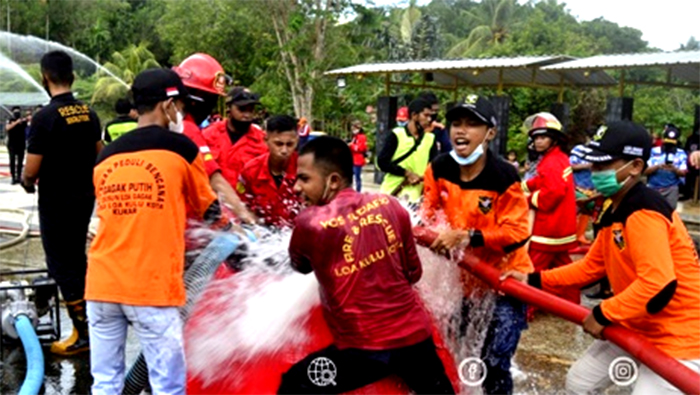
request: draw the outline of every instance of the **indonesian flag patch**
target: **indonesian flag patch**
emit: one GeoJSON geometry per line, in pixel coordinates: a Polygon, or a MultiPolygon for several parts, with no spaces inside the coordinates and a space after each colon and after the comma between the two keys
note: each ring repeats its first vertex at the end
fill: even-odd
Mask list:
{"type": "Polygon", "coordinates": [[[171,88],[166,88],[166,96],[168,97],[177,96],[179,93],[179,91],[177,87],[169,87],[171,88]]]}

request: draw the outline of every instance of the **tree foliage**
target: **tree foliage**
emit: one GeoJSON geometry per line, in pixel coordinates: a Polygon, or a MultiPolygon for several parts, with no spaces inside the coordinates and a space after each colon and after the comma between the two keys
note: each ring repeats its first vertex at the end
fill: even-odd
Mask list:
{"type": "MultiPolygon", "coordinates": [[[[339,91],[333,79],[322,76],[328,70],[367,62],[404,61],[451,57],[478,57],[562,54],[577,56],[654,51],[642,38],[642,32],[602,18],[581,22],[571,14],[562,0],[544,0],[524,2],[513,0],[434,0],[421,5],[412,0],[393,6],[378,6],[370,2],[360,3],[348,0],[99,0],[81,1],[45,0],[0,0],[0,10],[10,14],[10,26],[6,17],[0,19],[0,29],[47,38],[71,46],[95,59],[127,81],[142,69],[156,64],[171,66],[195,52],[206,52],[218,59],[237,84],[248,86],[262,95],[262,101],[270,113],[289,113],[317,120],[313,126],[335,134],[346,134],[348,123],[355,119],[371,121],[364,109],[384,93],[384,79],[367,76],[347,77],[347,87],[339,91]]],[[[645,87],[628,87],[626,94],[635,96],[635,120],[656,129],[666,122],[673,122],[688,134],[692,123],[692,106],[698,102],[698,92],[645,87]]],[[[547,110],[556,99],[556,92],[520,88],[505,90],[511,96],[510,147],[521,149],[525,142],[518,123],[531,112],[547,110]]],[[[602,120],[606,98],[613,93],[602,88],[566,92],[565,99],[571,106],[571,130],[579,134],[602,120]]],[[[100,107],[124,92],[124,88],[101,76],[79,80],[80,87],[100,107]]],[[[664,80],[663,72],[637,71],[627,74],[628,79],[651,81],[664,80]]],[[[393,90],[406,101],[417,93],[417,89],[393,90]]],[[[679,50],[699,50],[698,41],[691,37],[679,50]]],[[[421,77],[397,76],[405,81],[419,82],[421,77]]],[[[452,96],[438,91],[444,102],[451,100],[452,96]]]]}

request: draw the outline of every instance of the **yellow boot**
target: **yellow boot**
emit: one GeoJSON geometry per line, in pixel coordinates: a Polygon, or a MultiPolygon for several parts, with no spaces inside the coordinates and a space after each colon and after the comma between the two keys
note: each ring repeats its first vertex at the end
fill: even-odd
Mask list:
{"type": "Polygon", "coordinates": [[[64,356],[71,356],[89,351],[89,341],[87,321],[85,310],[85,300],[77,300],[79,301],[66,302],[66,307],[73,324],[73,330],[70,336],[66,339],[52,343],[50,350],[53,354],[64,356]]]}

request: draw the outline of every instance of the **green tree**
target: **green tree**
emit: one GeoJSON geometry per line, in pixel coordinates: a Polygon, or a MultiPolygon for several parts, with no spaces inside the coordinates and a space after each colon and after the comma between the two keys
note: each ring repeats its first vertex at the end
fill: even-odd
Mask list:
{"type": "Polygon", "coordinates": [[[695,51],[700,50],[700,42],[697,41],[694,36],[691,36],[685,45],[681,44],[679,50],[684,51],[695,51]]]}
{"type": "Polygon", "coordinates": [[[455,57],[466,57],[473,56],[481,51],[488,46],[498,46],[506,41],[517,24],[519,7],[515,0],[484,0],[479,7],[472,11],[461,10],[462,17],[466,19],[475,25],[467,37],[452,47],[448,52],[448,56],[455,57]]]}
{"type": "MultiPolygon", "coordinates": [[[[126,84],[131,85],[136,75],[142,71],[147,69],[160,67],[153,54],[142,44],[137,46],[132,45],[119,52],[113,53],[110,62],[104,64],[105,69],[122,79],[126,84]]],[[[126,95],[129,88],[116,79],[104,72],[99,72],[99,76],[95,84],[94,92],[91,99],[91,103],[114,103],[117,99],[126,95]]]]}

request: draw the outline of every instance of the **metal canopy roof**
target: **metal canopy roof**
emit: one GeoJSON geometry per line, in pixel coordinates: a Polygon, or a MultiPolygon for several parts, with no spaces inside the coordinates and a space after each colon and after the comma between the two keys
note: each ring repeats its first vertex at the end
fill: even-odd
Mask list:
{"type": "Polygon", "coordinates": [[[611,55],[601,55],[554,64],[543,67],[543,70],[554,71],[580,71],[585,70],[590,71],[612,69],[659,68],[667,70],[669,74],[668,79],[674,78],[700,86],[700,51],[681,51],[679,52],[667,52],[611,55]]]}
{"type": "MultiPolygon", "coordinates": [[[[551,71],[542,69],[542,67],[576,59],[569,56],[533,56],[531,57],[497,58],[419,61],[398,63],[365,64],[329,71],[326,75],[337,76],[357,74],[363,75],[378,74],[389,75],[399,73],[432,73],[434,82],[439,85],[455,88],[465,86],[490,86],[494,87],[515,86],[538,86],[547,87],[615,85],[616,81],[604,71],[596,70],[551,71]]],[[[402,84],[394,82],[390,84],[402,84]]]]}

